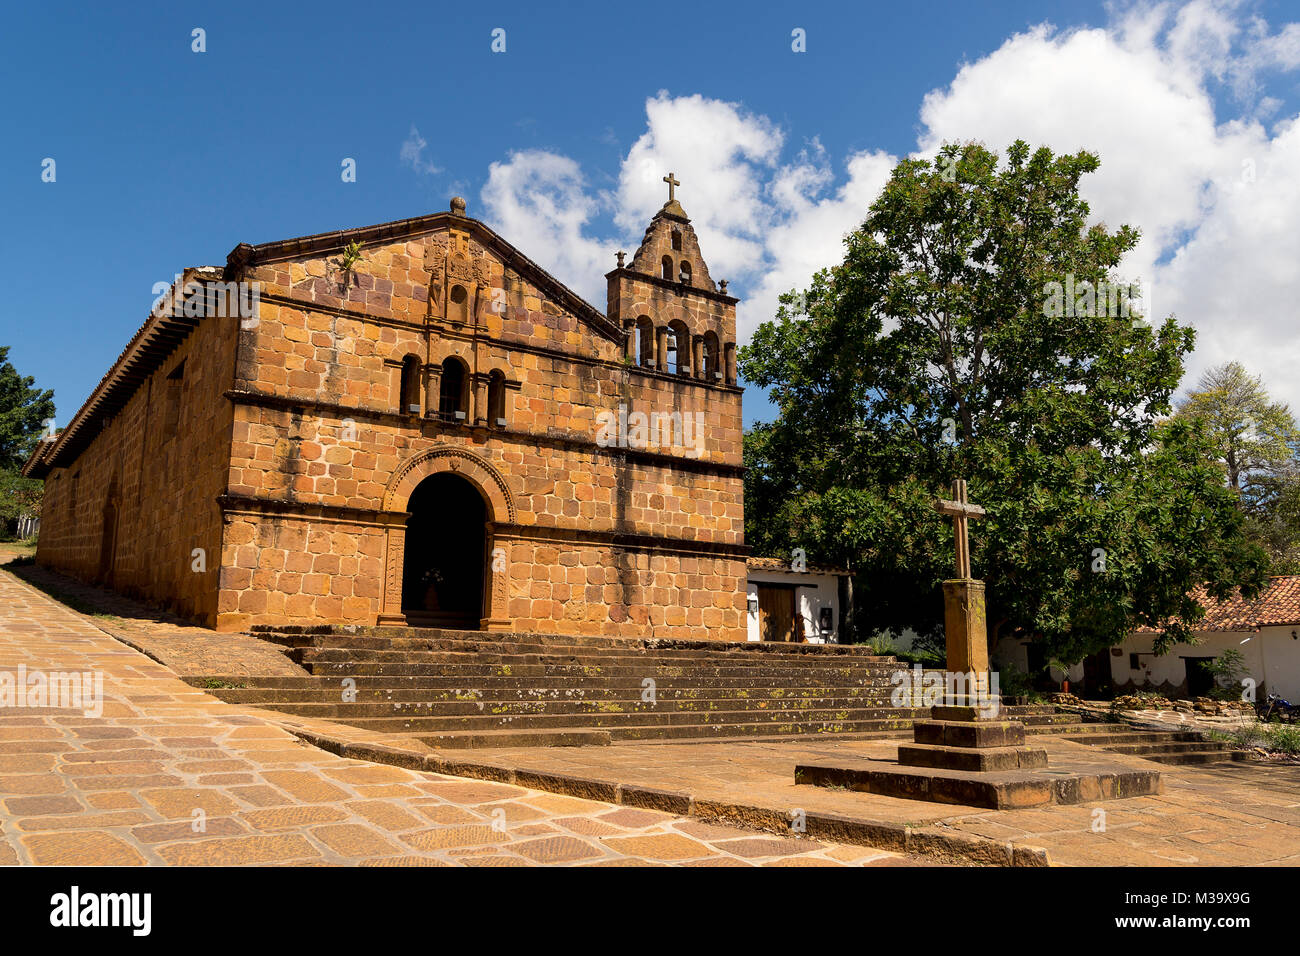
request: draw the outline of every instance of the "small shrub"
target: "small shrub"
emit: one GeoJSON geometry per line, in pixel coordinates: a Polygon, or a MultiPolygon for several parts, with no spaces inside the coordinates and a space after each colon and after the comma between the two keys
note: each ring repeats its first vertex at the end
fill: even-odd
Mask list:
{"type": "Polygon", "coordinates": [[[1300,727],[1288,724],[1270,724],[1262,731],[1267,748],[1290,755],[1300,753],[1300,727]]]}
{"type": "Polygon", "coordinates": [[[1248,749],[1258,746],[1265,737],[1264,731],[1259,723],[1255,722],[1241,726],[1226,735],[1229,740],[1235,747],[1248,749]]]}
{"type": "Polygon", "coordinates": [[[896,654],[897,650],[891,635],[887,633],[879,633],[874,635],[866,642],[867,646],[871,648],[873,653],[879,655],[887,655],[896,654]]]}

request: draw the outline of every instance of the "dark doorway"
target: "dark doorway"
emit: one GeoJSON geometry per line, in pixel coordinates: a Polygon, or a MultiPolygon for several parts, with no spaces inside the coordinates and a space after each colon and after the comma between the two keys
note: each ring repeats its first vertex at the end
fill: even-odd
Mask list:
{"type": "Polygon", "coordinates": [[[406,507],[410,515],[406,523],[402,610],[411,625],[462,629],[479,629],[483,615],[486,536],[486,506],[480,494],[468,480],[456,474],[440,473],[428,477],[417,486],[406,507]]]}
{"type": "Polygon", "coordinates": [[[1207,667],[1216,659],[1212,657],[1184,657],[1187,679],[1187,688],[1189,697],[1198,697],[1209,696],[1215,685],[1215,679],[1213,674],[1207,667]]]}
{"type": "Polygon", "coordinates": [[[1035,690],[1047,692],[1055,692],[1060,690],[1060,685],[1053,680],[1048,665],[1047,657],[1041,644],[1034,642],[1026,644],[1027,674],[1031,685],[1035,690]]]}
{"type": "Polygon", "coordinates": [[[1094,697],[1107,697],[1111,694],[1112,674],[1111,655],[1109,647],[1086,657],[1083,661],[1084,672],[1083,683],[1085,692],[1094,697]]]}

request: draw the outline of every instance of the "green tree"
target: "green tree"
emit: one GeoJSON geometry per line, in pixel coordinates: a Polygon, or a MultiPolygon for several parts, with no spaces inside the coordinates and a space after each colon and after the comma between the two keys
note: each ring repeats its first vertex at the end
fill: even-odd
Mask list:
{"type": "Polygon", "coordinates": [[[1166,628],[1161,645],[1185,638],[1203,611],[1190,595],[1197,583],[1224,598],[1239,584],[1250,595],[1262,585],[1266,558],[1243,534],[1244,518],[1224,484],[1205,428],[1193,420],[1164,421],[1195,334],[1169,318],[1155,330],[1114,296],[1116,266],[1139,239],[1136,229],[1087,225],[1089,209],[1078,193],[1079,179],[1100,165],[1094,154],[1061,155],[1015,142],[1002,166],[996,154],[977,144],[945,146],[935,162],[913,158],[900,163],[861,227],[847,238],[844,263],[816,275],[806,293],[785,295],[775,320],[762,325],[740,356],[745,378],[769,389],[780,415],[746,435],[747,536],[762,553],[781,554],[802,546],[812,558],[855,568],[855,603],[869,628],[935,633],[942,625],[941,581],[953,575],[952,523],[933,512],[932,501],[956,476],[968,478],[971,500],[988,508],[986,519],[971,526],[974,572],[987,581],[990,639],[1027,638],[1043,642],[1045,656],[1071,662],[1118,641],[1140,624],[1166,628]]]}
{"type": "Polygon", "coordinates": [[[1247,515],[1246,527],[1252,538],[1256,540],[1269,556],[1271,572],[1275,574],[1300,574],[1300,464],[1293,460],[1268,472],[1254,475],[1242,496],[1242,505],[1247,515]]]}
{"type": "Polygon", "coordinates": [[[0,470],[0,539],[9,539],[15,537],[18,519],[25,514],[39,514],[43,492],[43,482],[23,477],[17,469],[5,468],[0,470]]]}
{"type": "Polygon", "coordinates": [[[55,410],[52,391],[36,389],[32,376],[21,377],[8,359],[9,347],[0,345],[0,468],[19,468],[25,462],[41,436],[46,421],[53,417],[55,410]]]}
{"type": "Polygon", "coordinates": [[[1251,376],[1241,363],[1233,361],[1209,369],[1179,405],[1177,415],[1204,421],[1218,458],[1224,465],[1229,486],[1240,491],[1256,472],[1273,472],[1295,458],[1300,442],[1300,430],[1287,404],[1273,401],[1265,389],[1259,376],[1251,376]]]}
{"type": "Polygon", "coordinates": [[[1178,407],[1177,416],[1202,422],[1214,446],[1214,454],[1223,467],[1226,483],[1238,493],[1240,506],[1247,517],[1247,531],[1268,553],[1272,573],[1300,573],[1300,430],[1287,404],[1272,400],[1259,377],[1251,375],[1239,362],[1231,362],[1209,369],[1178,407]]]}
{"type": "Polygon", "coordinates": [[[0,346],[0,535],[12,536],[19,515],[39,511],[42,483],[24,478],[18,472],[40,438],[46,421],[55,414],[52,391],[34,388],[34,378],[20,376],[8,359],[9,347],[0,346]]]}

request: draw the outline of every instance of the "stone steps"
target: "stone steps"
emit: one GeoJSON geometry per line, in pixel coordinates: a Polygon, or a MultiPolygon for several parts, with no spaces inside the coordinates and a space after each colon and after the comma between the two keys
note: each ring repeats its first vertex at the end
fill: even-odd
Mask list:
{"type": "Polygon", "coordinates": [[[275,701],[259,702],[259,706],[301,716],[347,721],[363,718],[395,716],[561,716],[688,713],[693,714],[760,712],[798,713],[819,710],[825,711],[868,710],[891,712],[899,710],[869,698],[811,697],[756,700],[739,698],[725,698],[706,700],[681,700],[649,702],[640,700],[434,700],[342,702],[336,697],[331,701],[275,701]]]}
{"type": "Polygon", "coordinates": [[[456,647],[439,649],[357,648],[298,648],[294,654],[304,662],[359,661],[426,663],[454,663],[458,661],[486,661],[515,663],[587,662],[593,665],[643,663],[661,666],[692,666],[749,667],[754,670],[772,667],[820,667],[827,670],[873,670],[894,672],[901,665],[886,658],[803,657],[705,652],[665,652],[661,650],[639,650],[635,652],[617,653],[607,649],[577,650],[570,648],[527,648],[515,645],[490,645],[479,648],[456,647]]]}
{"type": "Polygon", "coordinates": [[[610,659],[587,661],[581,659],[549,660],[526,659],[500,660],[466,657],[456,660],[437,660],[403,659],[396,655],[384,661],[368,660],[300,661],[305,669],[317,676],[352,675],[426,676],[462,674],[473,676],[600,676],[604,678],[627,677],[678,677],[687,671],[700,676],[727,677],[765,676],[773,680],[784,678],[874,681],[891,687],[890,677],[898,668],[831,668],[812,666],[733,666],[729,664],[702,663],[689,665],[610,659]]]}
{"type": "Polygon", "coordinates": [[[398,710],[380,705],[353,705],[276,705],[267,708],[297,716],[335,721],[380,732],[442,731],[500,729],[610,728],[633,725],[637,726],[779,724],[804,723],[825,725],[849,722],[905,722],[928,713],[927,709],[910,709],[886,707],[812,708],[792,711],[752,709],[704,711],[633,710],[612,712],[536,713],[448,713],[440,709],[433,713],[426,709],[398,710]]]}
{"type": "MultiPolygon", "coordinates": [[[[1093,724],[1079,724],[1066,731],[1066,739],[1082,744],[1115,753],[1141,757],[1154,762],[1171,765],[1209,764],[1242,760],[1248,758],[1246,754],[1231,750],[1226,743],[1207,739],[1204,734],[1194,731],[1161,730],[1121,724],[1093,724]]],[[[1044,730],[1056,734],[1057,730],[1044,730]]]]}
{"type": "Polygon", "coordinates": [[[463,749],[487,747],[596,745],[625,743],[740,742],[756,739],[768,740],[799,739],[820,735],[846,739],[901,736],[911,720],[896,721],[849,721],[818,724],[804,723],[641,725],[579,730],[520,730],[452,732],[448,733],[411,732],[401,733],[440,749],[463,749]]]}
{"type": "MultiPolygon", "coordinates": [[[[393,705],[415,703],[437,705],[470,704],[489,706],[516,704],[591,705],[642,703],[640,684],[619,688],[584,686],[565,688],[539,688],[531,684],[513,687],[481,686],[469,689],[461,685],[453,687],[356,687],[352,704],[393,705]]],[[[656,694],[659,707],[701,705],[723,702],[758,704],[794,703],[820,700],[835,704],[882,700],[873,688],[816,686],[796,688],[763,686],[746,688],[722,687],[669,687],[656,694]]],[[[340,682],[330,681],[327,687],[297,688],[240,688],[220,689],[221,698],[229,702],[253,704],[344,704],[340,682]]]]}
{"type": "Polygon", "coordinates": [[[433,647],[455,646],[473,650],[520,646],[574,649],[574,653],[587,653],[594,649],[628,652],[641,650],[690,651],[758,657],[766,655],[891,660],[888,656],[877,655],[866,645],[830,645],[700,641],[592,636],[556,635],[516,632],[460,631],[436,628],[352,626],[286,627],[277,628],[256,626],[249,630],[255,637],[285,646],[357,649],[417,649],[422,646],[433,647]]]}
{"type": "MultiPolygon", "coordinates": [[[[192,679],[191,683],[229,701],[411,737],[440,748],[604,745],[620,741],[744,740],[757,737],[797,739],[817,734],[880,736],[903,732],[928,709],[891,706],[892,674],[911,667],[862,647],[681,641],[470,632],[414,628],[254,628],[256,635],[277,644],[301,664],[311,677],[192,679]],[[646,678],[654,680],[655,703],[642,700],[646,678]],[[343,689],[356,693],[354,700],[343,701],[343,689]]],[[[1034,731],[1074,719],[1041,706],[1007,709],[1034,731]]]]}

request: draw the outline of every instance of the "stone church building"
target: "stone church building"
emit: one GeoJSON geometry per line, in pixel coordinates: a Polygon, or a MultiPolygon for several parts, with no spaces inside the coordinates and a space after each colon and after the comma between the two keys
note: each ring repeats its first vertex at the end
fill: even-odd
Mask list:
{"type": "Polygon", "coordinates": [[[669,201],[655,214],[635,255],[607,273],[607,310],[595,309],[453,200],[447,213],[233,249],[224,268],[186,269],[64,430],[40,443],[23,472],[46,480],[37,563],[157,603],[222,631],[285,624],[410,624],[494,630],[734,640],[746,639],[741,390],[736,384],[736,299],[712,279],[669,174],[669,201]]]}

